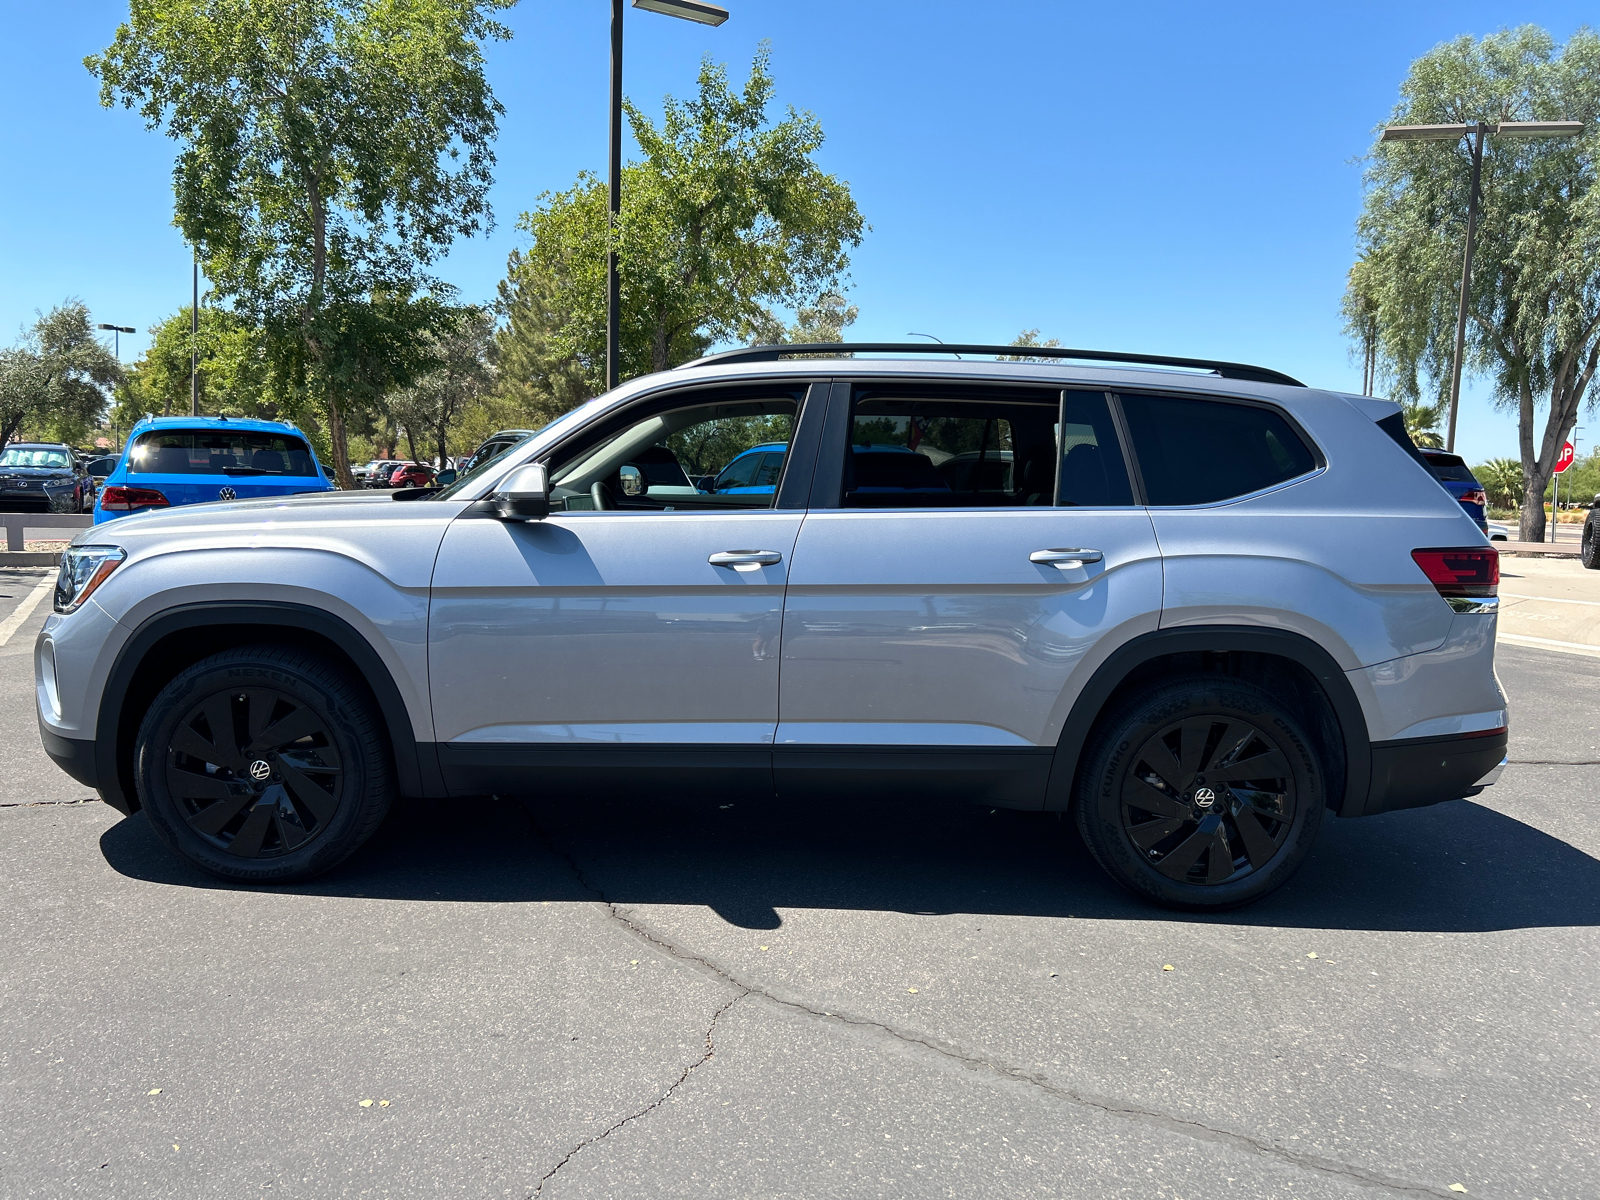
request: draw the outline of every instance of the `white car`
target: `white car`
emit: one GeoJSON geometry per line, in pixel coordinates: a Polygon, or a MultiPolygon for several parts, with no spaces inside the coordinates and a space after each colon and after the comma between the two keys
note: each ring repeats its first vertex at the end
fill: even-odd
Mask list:
{"type": "Polygon", "coordinates": [[[1487,532],[1490,541],[1506,541],[1511,540],[1511,528],[1504,523],[1495,521],[1487,521],[1487,532]]]}
{"type": "Polygon", "coordinates": [[[430,799],[445,823],[479,795],[529,793],[582,804],[607,791],[654,799],[675,791],[799,803],[817,794],[868,802],[892,794],[1070,813],[1094,857],[1124,887],[1167,905],[1207,910],[1249,902],[1285,882],[1306,858],[1325,815],[1356,817],[1471,796],[1496,779],[1507,748],[1507,709],[1493,670],[1499,555],[1421,461],[1392,402],[1312,389],[1274,371],[1237,364],[1038,349],[1062,363],[979,361],[1014,349],[956,346],[964,361],[929,361],[930,347],[793,346],[744,349],[632,381],[508,445],[443,490],[367,491],[208,504],[131,516],[81,534],[63,558],[54,607],[36,644],[37,711],[47,752],[119,811],[143,811],[166,844],[210,872],[245,882],[295,879],[333,866],[371,835],[397,794],[430,799]],[[722,492],[623,484],[627,464],[693,462],[700,474],[768,442],[788,446],[774,487],[722,492]],[[972,468],[947,479],[935,463],[971,453],[972,468]]]}

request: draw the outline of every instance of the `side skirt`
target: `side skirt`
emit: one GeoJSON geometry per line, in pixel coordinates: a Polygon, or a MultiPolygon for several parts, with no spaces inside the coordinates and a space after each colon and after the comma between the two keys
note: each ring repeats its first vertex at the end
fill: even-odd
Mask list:
{"type": "Polygon", "coordinates": [[[1042,810],[1054,751],[1048,748],[804,747],[751,747],[660,745],[441,744],[437,746],[440,767],[451,796],[506,794],[542,797],[617,795],[643,799],[735,795],[797,801],[818,798],[867,802],[892,799],[941,801],[956,800],[995,807],[1042,810]]]}

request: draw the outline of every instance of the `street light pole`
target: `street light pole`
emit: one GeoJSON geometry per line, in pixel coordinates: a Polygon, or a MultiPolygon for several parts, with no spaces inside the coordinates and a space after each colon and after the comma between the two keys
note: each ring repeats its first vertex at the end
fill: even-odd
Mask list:
{"type": "Polygon", "coordinates": [[[193,249],[193,282],[191,317],[191,416],[199,417],[198,377],[197,373],[198,313],[198,264],[197,249],[193,249]]]}
{"type": "Polygon", "coordinates": [[[608,177],[609,184],[608,209],[607,282],[608,295],[607,312],[606,389],[615,388],[620,381],[620,283],[618,268],[617,241],[621,207],[621,177],[622,72],[624,0],[612,0],[608,177]]]}
{"type": "Polygon", "coordinates": [[[1486,138],[1491,135],[1522,137],[1564,137],[1583,133],[1584,122],[1566,121],[1546,122],[1524,121],[1520,122],[1501,122],[1492,126],[1483,122],[1454,124],[1395,126],[1384,128],[1380,141],[1389,142],[1410,140],[1454,141],[1464,136],[1471,138],[1471,173],[1467,227],[1456,331],[1452,359],[1446,446],[1447,451],[1454,453],[1472,264],[1475,242],[1483,152],[1486,138]]]}
{"type": "MultiPolygon", "coordinates": [[[[620,287],[617,246],[621,210],[622,74],[623,54],[624,0],[612,0],[609,123],[608,198],[606,389],[610,390],[620,383],[620,287]]],[[[634,7],[707,25],[718,26],[728,19],[727,9],[698,0],[633,0],[634,7]]]]}
{"type": "Polygon", "coordinates": [[[96,328],[103,331],[112,331],[114,335],[114,354],[120,366],[120,332],[133,333],[137,330],[133,327],[125,327],[100,322],[96,328]]]}

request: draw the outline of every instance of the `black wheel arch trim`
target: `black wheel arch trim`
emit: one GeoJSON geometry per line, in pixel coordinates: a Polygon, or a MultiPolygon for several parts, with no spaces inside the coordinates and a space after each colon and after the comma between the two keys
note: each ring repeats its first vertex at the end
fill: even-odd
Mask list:
{"type": "Polygon", "coordinates": [[[230,625],[276,626],[310,632],[329,639],[349,657],[376,700],[394,753],[397,782],[401,795],[428,798],[446,797],[434,742],[417,742],[406,705],[389,669],[367,638],[341,617],[310,605],[273,601],[211,601],[179,606],[156,614],[142,622],[120,649],[102,690],[94,740],[94,776],[103,800],[130,815],[139,806],[132,785],[132,762],[120,762],[118,750],[125,731],[120,728],[123,700],[140,664],[160,640],[185,630],[230,625]]]}
{"type": "Polygon", "coordinates": [[[1200,652],[1249,652],[1286,658],[1305,668],[1318,682],[1333,711],[1345,750],[1345,787],[1337,812],[1340,817],[1364,815],[1371,780],[1372,752],[1364,714],[1346,675],[1329,653],[1309,638],[1287,631],[1245,626],[1187,626],[1153,631],[1132,638],[1114,651],[1096,670],[1073,704],[1058,742],[1046,794],[1045,811],[1066,811],[1070,806],[1080,755],[1092,728],[1111,696],[1136,668],[1152,660],[1173,654],[1200,652]]]}

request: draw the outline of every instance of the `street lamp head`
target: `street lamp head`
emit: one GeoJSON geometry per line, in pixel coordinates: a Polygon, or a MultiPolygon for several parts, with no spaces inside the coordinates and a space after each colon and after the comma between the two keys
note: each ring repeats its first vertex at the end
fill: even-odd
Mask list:
{"type": "Polygon", "coordinates": [[[118,326],[113,324],[99,323],[97,329],[104,331],[136,333],[135,327],[126,327],[118,326]]]}
{"type": "Polygon", "coordinates": [[[1452,141],[1476,131],[1477,127],[1471,124],[1438,124],[1434,125],[1411,125],[1386,127],[1379,141],[1386,142],[1416,140],[1439,140],[1452,141]]]}
{"type": "Polygon", "coordinates": [[[1572,121],[1538,122],[1529,121],[1525,122],[1501,122],[1494,131],[1501,136],[1526,137],[1551,137],[1574,136],[1582,133],[1585,128],[1584,122],[1572,121]]]}
{"type": "Polygon", "coordinates": [[[719,6],[694,0],[633,0],[633,7],[711,26],[719,26],[727,20],[729,15],[727,10],[719,6]]]}

